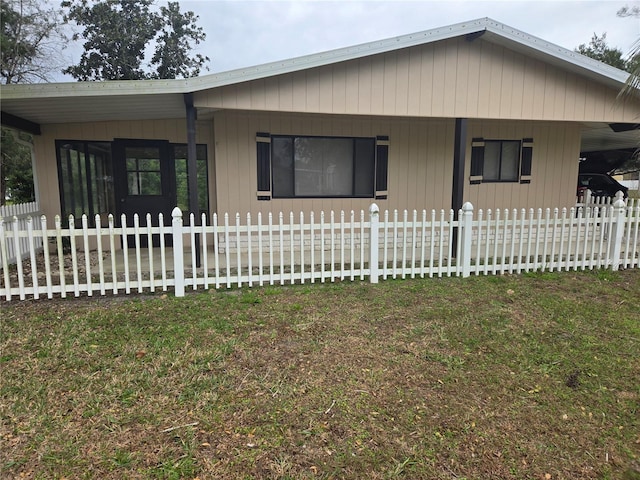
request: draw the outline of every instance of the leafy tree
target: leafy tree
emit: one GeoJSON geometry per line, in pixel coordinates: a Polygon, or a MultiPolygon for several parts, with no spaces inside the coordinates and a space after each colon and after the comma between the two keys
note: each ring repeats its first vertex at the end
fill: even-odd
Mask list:
{"type": "Polygon", "coordinates": [[[0,0],[0,80],[3,84],[22,83],[31,83],[41,81],[47,81],[51,72],[59,69],[60,65],[56,63],[60,56],[59,52],[64,38],[59,28],[61,15],[59,10],[47,7],[47,2],[40,0],[0,0]]]}
{"type": "Polygon", "coordinates": [[[629,17],[629,16],[638,18],[639,16],[640,18],[640,6],[636,5],[634,5],[630,7],[627,5],[618,10],[617,15],[617,16],[622,17],[629,17]]]}
{"type": "Polygon", "coordinates": [[[205,39],[206,35],[201,27],[197,26],[198,17],[192,12],[181,13],[178,2],[168,2],[167,6],[156,10],[154,0],[64,0],[61,6],[66,9],[65,20],[83,28],[83,32],[74,34],[73,40],[84,39],[84,51],[78,64],[70,66],[63,71],[80,81],[95,80],[134,80],[156,78],[184,78],[198,75],[201,69],[209,59],[201,55],[191,55],[190,50],[205,39]],[[155,50],[150,62],[145,62],[147,50],[155,44],[155,50]]]}
{"type": "MultiPolygon", "coordinates": [[[[54,8],[49,8],[45,0],[0,0],[0,84],[29,83],[49,80],[49,75],[60,68],[56,59],[60,58],[63,36],[59,28],[61,15],[60,11],[54,8]]],[[[2,128],[0,143],[0,205],[6,202],[17,203],[31,201],[35,198],[30,148],[26,145],[31,139],[29,135],[16,133],[10,129],[2,128]]]]}
{"type": "Polygon", "coordinates": [[[1,139],[2,149],[0,157],[0,204],[29,202],[35,200],[35,195],[33,179],[32,166],[31,149],[25,143],[29,142],[30,138],[27,134],[18,134],[7,128],[1,128],[1,139]],[[18,139],[15,135],[19,135],[18,139]]]}
{"type": "Polygon", "coordinates": [[[581,44],[576,48],[576,52],[615,67],[622,70],[626,70],[627,63],[623,57],[623,52],[616,48],[610,48],[606,42],[606,33],[604,33],[599,37],[595,32],[589,44],[581,44]]]}
{"type": "Polygon", "coordinates": [[[198,17],[191,11],[180,14],[178,2],[169,2],[167,6],[160,9],[162,16],[165,20],[165,25],[162,29],[156,49],[151,61],[151,65],[157,65],[154,77],[162,79],[197,76],[201,68],[209,58],[197,53],[193,58],[190,54],[190,39],[197,44],[204,41],[206,34],[196,24],[198,17]]]}
{"type": "MultiPolygon", "coordinates": [[[[633,45],[629,54],[629,59],[627,69],[631,74],[628,79],[624,88],[621,93],[622,96],[634,95],[638,96],[640,91],[640,36],[633,45]]],[[[617,16],[622,17],[627,17],[640,18],[640,6],[635,5],[631,7],[627,6],[623,7],[617,12],[617,16]]]]}

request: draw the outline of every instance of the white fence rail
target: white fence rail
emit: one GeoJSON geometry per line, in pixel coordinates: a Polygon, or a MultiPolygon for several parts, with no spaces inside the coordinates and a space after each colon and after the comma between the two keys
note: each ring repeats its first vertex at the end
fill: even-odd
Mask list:
{"type": "Polygon", "coordinates": [[[474,211],[469,203],[456,215],[451,211],[380,212],[374,204],[368,212],[273,215],[202,216],[197,224],[194,216],[184,225],[181,211],[175,208],[171,225],[165,225],[162,216],[153,220],[149,214],[143,227],[137,214],[131,220],[122,215],[119,227],[112,215],[105,226],[98,215],[94,227],[89,227],[87,218],[83,215],[80,226],[71,216],[67,229],[57,216],[51,229],[45,217],[26,217],[26,227],[18,227],[15,219],[0,219],[0,299],[75,295],[114,294],[173,289],[179,297],[188,289],[227,288],[271,284],[311,283],[369,279],[372,283],[389,278],[452,276],[607,268],[640,268],[640,206],[630,206],[619,200],[615,204],[571,209],[474,211]],[[9,265],[9,251],[14,251],[22,261],[9,265]],[[48,247],[38,252],[38,244],[48,247]]]}
{"type": "MultiPolygon", "coordinates": [[[[618,192],[615,197],[593,195],[592,191],[587,189],[580,192],[577,198],[576,208],[607,205],[611,205],[618,199],[623,199],[623,192],[618,192]]],[[[640,204],[640,200],[633,198],[629,198],[625,200],[628,207],[633,207],[640,204]]]]}
{"type": "MultiPolygon", "coordinates": [[[[12,205],[6,205],[0,206],[0,217],[10,221],[6,227],[9,231],[17,230],[22,231],[27,229],[27,221],[28,217],[37,217],[40,211],[37,202],[29,202],[12,205]]],[[[15,264],[17,261],[15,243],[9,242],[6,249],[0,249],[0,265],[6,257],[8,264],[15,264]]],[[[20,236],[19,252],[23,252],[19,259],[24,259],[29,253],[29,238],[20,236]]],[[[34,240],[34,247],[36,251],[42,248],[42,239],[37,236],[34,240]]],[[[33,226],[36,230],[41,228],[38,217],[33,226]]]]}

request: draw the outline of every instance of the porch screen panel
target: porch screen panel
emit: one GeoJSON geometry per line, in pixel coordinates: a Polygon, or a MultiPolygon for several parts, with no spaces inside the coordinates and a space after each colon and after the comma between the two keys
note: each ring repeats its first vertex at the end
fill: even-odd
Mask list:
{"type": "Polygon", "coordinates": [[[84,214],[88,215],[91,226],[95,223],[95,214],[102,214],[115,213],[115,196],[113,188],[113,169],[110,142],[57,141],[57,148],[58,172],[63,221],[68,221],[69,214],[78,219],[84,214]]]}
{"type": "MultiPolygon", "coordinates": [[[[187,159],[187,144],[173,144],[172,146],[175,165],[176,183],[176,199],[177,205],[184,213],[189,211],[188,160],[187,159]]],[[[208,195],[208,179],[207,156],[207,149],[205,144],[199,144],[196,146],[197,168],[198,213],[209,213],[208,204],[209,200],[208,195]]]]}
{"type": "Polygon", "coordinates": [[[60,172],[61,194],[63,206],[63,218],[66,220],[69,215],[80,216],[84,213],[89,214],[86,171],[85,167],[84,148],[83,144],[69,143],[63,146],[60,150],[60,172]]]}
{"type": "Polygon", "coordinates": [[[90,172],[92,199],[92,204],[94,213],[102,214],[115,213],[116,211],[115,207],[114,188],[113,184],[114,180],[111,157],[110,144],[91,143],[87,145],[90,172]]]}

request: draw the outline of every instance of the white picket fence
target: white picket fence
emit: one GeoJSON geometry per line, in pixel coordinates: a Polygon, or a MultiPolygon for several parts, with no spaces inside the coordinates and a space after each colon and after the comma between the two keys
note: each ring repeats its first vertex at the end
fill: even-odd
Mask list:
{"type": "MultiPolygon", "coordinates": [[[[27,229],[27,219],[31,217],[35,218],[33,227],[37,229],[41,229],[39,213],[41,212],[36,201],[12,205],[4,205],[0,206],[0,218],[11,219],[15,219],[6,227],[9,231],[16,230],[21,230],[23,231],[27,229]]],[[[12,264],[17,262],[16,249],[13,242],[8,242],[6,251],[0,251],[0,262],[6,256],[8,263],[12,264]]],[[[29,253],[29,237],[19,236],[19,250],[21,253],[20,259],[24,259],[29,253]]],[[[35,248],[38,249],[42,248],[42,239],[38,237],[35,241],[35,248]]]]}
{"type": "Polygon", "coordinates": [[[225,288],[263,285],[365,280],[375,283],[380,279],[416,277],[451,276],[608,268],[638,268],[640,264],[640,205],[632,206],[619,199],[614,205],[561,209],[475,211],[468,202],[455,216],[453,211],[386,211],[381,215],[374,203],[368,211],[302,215],[247,215],[200,217],[198,226],[192,213],[186,226],[179,208],[174,209],[171,225],[165,225],[161,215],[156,219],[146,216],[146,226],[141,226],[137,214],[131,220],[122,215],[120,228],[112,215],[105,226],[97,215],[94,228],[83,215],[79,227],[71,216],[66,228],[57,216],[51,229],[44,216],[26,218],[26,228],[16,228],[17,218],[0,219],[0,299],[33,298],[74,295],[113,294],[174,289],[176,296],[183,296],[187,289],[225,288]],[[9,262],[11,250],[22,260],[11,266],[9,262]],[[154,237],[160,242],[158,247],[152,247],[154,237]],[[39,244],[47,247],[38,252],[39,244]]]}
{"type": "MultiPolygon", "coordinates": [[[[611,205],[618,199],[623,199],[623,195],[622,192],[618,192],[615,197],[603,196],[596,196],[588,189],[581,192],[577,197],[576,208],[594,206],[611,205]]],[[[640,204],[640,200],[633,198],[628,198],[626,201],[627,206],[633,207],[640,204]]]]}

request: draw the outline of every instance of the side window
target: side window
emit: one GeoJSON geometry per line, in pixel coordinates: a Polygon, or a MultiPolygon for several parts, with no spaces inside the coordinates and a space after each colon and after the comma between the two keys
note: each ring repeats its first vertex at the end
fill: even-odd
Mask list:
{"type": "Polygon", "coordinates": [[[487,182],[517,182],[525,184],[531,182],[531,171],[533,155],[533,140],[529,138],[521,140],[491,140],[475,137],[472,141],[470,184],[476,184],[487,182]]]}

